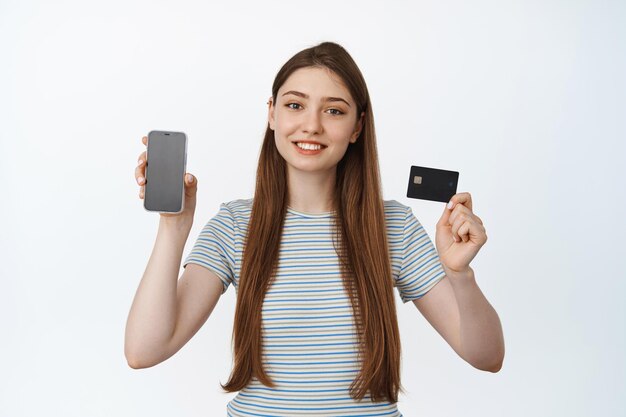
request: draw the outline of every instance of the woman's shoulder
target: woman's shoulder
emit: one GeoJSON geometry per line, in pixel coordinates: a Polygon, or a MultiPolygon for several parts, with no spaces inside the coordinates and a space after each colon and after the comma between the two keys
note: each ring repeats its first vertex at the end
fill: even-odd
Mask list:
{"type": "Polygon", "coordinates": [[[249,198],[247,199],[236,199],[228,201],[223,202],[222,204],[224,205],[233,212],[245,210],[251,210],[252,206],[253,198],[249,198]]]}
{"type": "Polygon", "coordinates": [[[401,203],[396,200],[383,200],[384,206],[385,215],[387,219],[394,219],[399,218],[403,220],[406,216],[408,210],[410,210],[410,207],[405,205],[401,203]]]}
{"type": "Polygon", "coordinates": [[[241,199],[236,199],[222,202],[220,205],[220,211],[231,218],[236,221],[246,220],[249,219],[252,209],[252,204],[253,198],[247,198],[249,199],[239,198],[241,199]]]}

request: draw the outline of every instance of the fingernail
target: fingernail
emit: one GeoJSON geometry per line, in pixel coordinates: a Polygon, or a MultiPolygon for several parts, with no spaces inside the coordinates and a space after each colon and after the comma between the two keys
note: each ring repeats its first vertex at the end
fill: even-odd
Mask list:
{"type": "Polygon", "coordinates": [[[143,183],[144,179],[143,177],[139,177],[137,180],[139,184],[143,183]]]}
{"type": "Polygon", "coordinates": [[[187,175],[187,180],[190,184],[193,180],[193,179],[191,175],[187,175]]]}
{"type": "Polygon", "coordinates": [[[451,199],[447,205],[447,208],[450,209],[453,207],[453,202],[451,199]]]}
{"type": "Polygon", "coordinates": [[[138,161],[138,165],[139,165],[143,164],[143,160],[141,159],[139,160],[138,161]]]}

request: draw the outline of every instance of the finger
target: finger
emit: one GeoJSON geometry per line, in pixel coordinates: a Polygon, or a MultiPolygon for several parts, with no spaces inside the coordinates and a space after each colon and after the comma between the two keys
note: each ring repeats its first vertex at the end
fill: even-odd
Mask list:
{"type": "Polygon", "coordinates": [[[145,188],[143,185],[141,188],[140,186],[139,197],[141,199],[145,198],[144,197],[144,188],[145,188]]]}
{"type": "Polygon", "coordinates": [[[456,231],[454,235],[455,241],[461,241],[466,242],[470,240],[482,246],[487,240],[486,232],[484,227],[476,222],[473,218],[469,218],[462,222],[459,222],[455,225],[456,231]]]}
{"type": "Polygon", "coordinates": [[[453,222],[451,228],[451,232],[456,242],[462,240],[459,231],[460,227],[467,221],[468,221],[468,217],[466,215],[462,214],[453,222]]]}
{"type": "Polygon", "coordinates": [[[458,234],[460,238],[463,242],[467,242],[470,238],[470,231],[471,223],[468,219],[459,227],[458,232],[458,234]]]}
{"type": "Polygon", "coordinates": [[[469,226],[468,233],[469,237],[476,243],[482,246],[486,243],[487,239],[486,231],[484,227],[480,224],[478,222],[472,221],[469,226]]]}
{"type": "Polygon", "coordinates": [[[450,224],[454,223],[454,222],[458,216],[462,214],[466,216],[471,217],[472,213],[470,209],[465,206],[461,204],[457,204],[452,211],[448,220],[450,224]]]}
{"type": "Polygon", "coordinates": [[[145,177],[145,168],[146,164],[145,161],[141,155],[138,161],[138,162],[138,163],[135,169],[135,177],[137,181],[140,177],[145,177]]]}
{"type": "Polygon", "coordinates": [[[447,208],[451,209],[452,210],[458,204],[462,204],[471,210],[472,210],[472,201],[470,193],[466,192],[462,192],[464,193],[458,193],[452,196],[449,203],[448,204],[447,208]]]}
{"type": "Polygon", "coordinates": [[[444,209],[442,214],[436,225],[436,229],[446,228],[448,227],[450,223],[449,222],[450,216],[452,212],[446,207],[448,206],[444,206],[444,209]]]}
{"type": "Polygon", "coordinates": [[[145,183],[145,170],[142,163],[136,167],[135,172],[135,176],[136,180],[139,185],[144,185],[145,183]]]}
{"type": "Polygon", "coordinates": [[[188,197],[193,197],[196,195],[197,191],[197,184],[198,182],[194,175],[190,174],[191,173],[186,173],[184,177],[185,191],[185,195],[188,197]]]}
{"type": "Polygon", "coordinates": [[[142,139],[142,143],[147,146],[148,141],[148,137],[147,136],[143,136],[142,139]]]}

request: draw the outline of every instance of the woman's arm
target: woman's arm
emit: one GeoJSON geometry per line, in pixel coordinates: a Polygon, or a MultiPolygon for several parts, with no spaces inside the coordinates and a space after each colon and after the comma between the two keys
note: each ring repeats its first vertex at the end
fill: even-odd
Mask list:
{"type": "Polygon", "coordinates": [[[466,274],[460,275],[448,270],[445,277],[422,297],[413,301],[416,307],[459,356],[478,369],[497,373],[502,367],[505,351],[502,328],[498,315],[483,294],[476,282],[473,269],[466,274]]]}
{"type": "Polygon", "coordinates": [[[187,266],[179,281],[178,276],[185,243],[189,233],[189,228],[161,219],[154,248],[138,288],[127,319],[124,351],[128,364],[133,368],[144,368],[156,365],[173,355],[194,335],[208,318],[221,295],[223,287],[219,278],[212,272],[201,266],[191,264],[187,266]]]}

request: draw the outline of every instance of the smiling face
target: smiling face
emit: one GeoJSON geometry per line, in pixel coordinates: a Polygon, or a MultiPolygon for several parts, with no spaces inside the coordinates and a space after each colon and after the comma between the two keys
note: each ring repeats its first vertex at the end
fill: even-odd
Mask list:
{"type": "MultiPolygon", "coordinates": [[[[271,97],[268,117],[269,127],[274,131],[275,143],[279,152],[287,163],[288,174],[292,174],[294,170],[312,172],[324,172],[335,169],[337,164],[343,157],[350,143],[355,143],[361,131],[364,113],[357,119],[356,104],[339,77],[326,68],[306,67],[294,71],[278,90],[276,104],[271,97]],[[305,142],[321,144],[321,150],[305,150],[298,147],[297,142],[305,142]]],[[[307,148],[320,147],[317,145],[302,145],[307,148]]]]}

